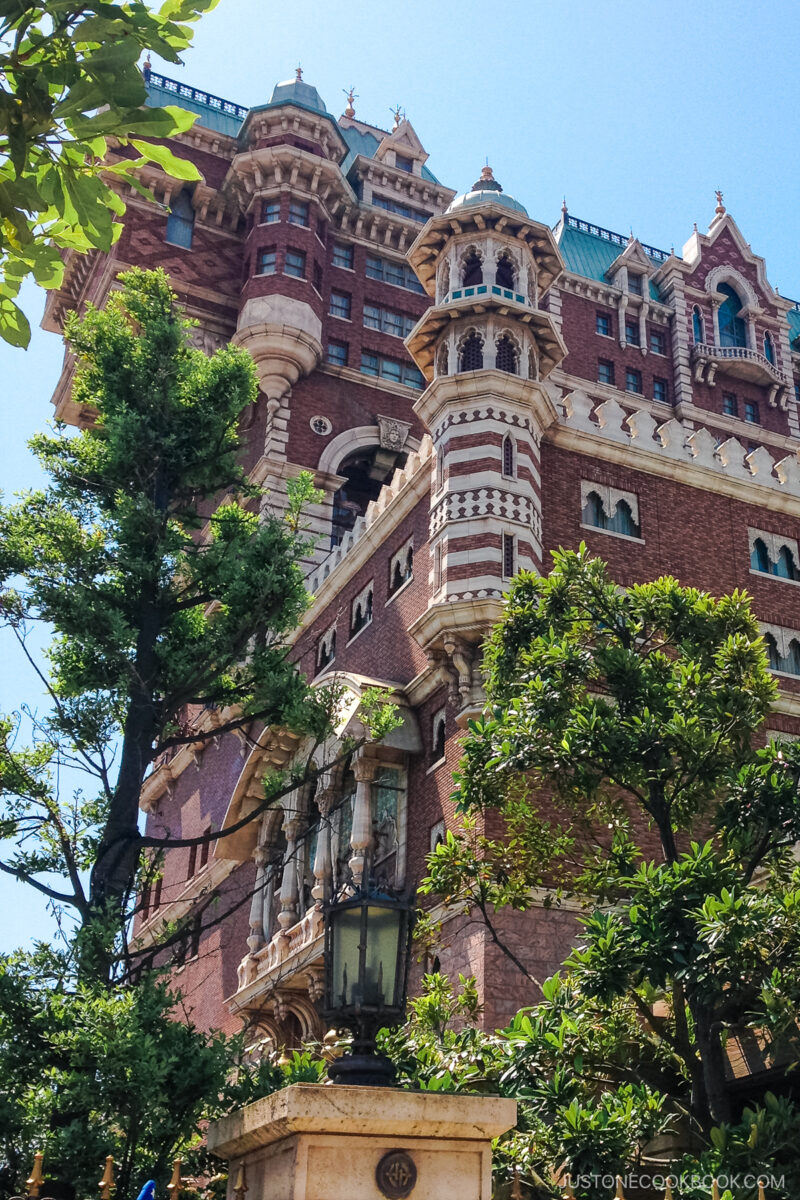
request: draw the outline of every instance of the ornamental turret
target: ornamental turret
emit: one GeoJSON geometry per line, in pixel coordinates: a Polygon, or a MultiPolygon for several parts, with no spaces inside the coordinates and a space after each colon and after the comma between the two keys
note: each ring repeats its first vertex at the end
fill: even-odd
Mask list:
{"type": "Polygon", "coordinates": [[[430,219],[411,247],[408,258],[433,301],[405,342],[430,385],[414,408],[431,433],[435,449],[430,526],[433,590],[428,610],[413,630],[428,654],[458,663],[459,687],[465,711],[479,701],[468,665],[476,660],[480,639],[499,612],[503,594],[517,569],[542,570],[540,444],[543,432],[558,416],[545,382],[567,351],[550,314],[539,306],[564,266],[550,227],[530,219],[523,205],[504,192],[487,166],[471,191],[456,198],[444,214],[430,219]]]}

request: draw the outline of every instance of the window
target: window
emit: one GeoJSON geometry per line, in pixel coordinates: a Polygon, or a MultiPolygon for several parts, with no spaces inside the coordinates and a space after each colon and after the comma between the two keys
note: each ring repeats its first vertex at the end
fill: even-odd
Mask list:
{"type": "Polygon", "coordinates": [[[191,248],[192,244],[195,213],[190,192],[185,188],[170,202],[170,210],[167,217],[165,240],[169,243],[184,248],[191,248]]]}
{"type": "Polygon", "coordinates": [[[662,378],[655,377],[653,381],[653,396],[654,400],[664,403],[668,403],[669,399],[668,381],[662,378]]]}
{"type": "Polygon", "coordinates": [[[372,580],[351,603],[350,630],[351,639],[373,621],[373,585],[372,580]]]}
{"type": "Polygon", "coordinates": [[[364,303],[363,323],[365,327],[376,329],[389,335],[403,338],[408,335],[416,322],[414,317],[391,310],[372,303],[364,303]]]}
{"type": "Polygon", "coordinates": [[[502,474],[507,477],[514,478],[516,473],[515,468],[515,445],[513,437],[508,433],[503,439],[502,446],[502,474]]]}
{"type": "Polygon", "coordinates": [[[759,408],[757,402],[745,402],[744,407],[744,421],[751,423],[760,423],[759,408]]]}
{"type": "Polygon", "coordinates": [[[771,631],[765,632],[764,640],[770,668],[775,671],[795,675],[800,675],[800,633],[788,639],[788,630],[776,630],[778,637],[771,631]]]}
{"type": "Polygon", "coordinates": [[[261,214],[261,223],[276,223],[280,221],[280,200],[264,201],[262,205],[261,214]]]}
{"type": "Polygon", "coordinates": [[[469,250],[462,260],[462,286],[475,286],[483,283],[482,261],[476,250],[469,250]]]}
{"type": "Polygon", "coordinates": [[[626,372],[625,388],[626,392],[638,394],[642,394],[642,376],[640,371],[628,368],[626,372]]]}
{"type": "Polygon", "coordinates": [[[693,340],[695,344],[699,344],[704,343],[704,331],[703,320],[698,306],[694,306],[692,313],[692,324],[693,340]]]}
{"type": "Polygon", "coordinates": [[[434,549],[434,592],[438,592],[442,588],[443,582],[443,562],[442,547],[441,543],[437,543],[434,549]]]}
{"type": "Polygon", "coordinates": [[[502,334],[496,343],[496,368],[501,371],[512,374],[518,374],[518,355],[517,350],[511,338],[507,334],[502,334]]]}
{"type": "Polygon", "coordinates": [[[349,347],[348,343],[339,341],[328,341],[326,359],[328,363],[342,367],[347,366],[348,361],[349,347]]]}
{"type": "Polygon", "coordinates": [[[615,380],[614,364],[607,360],[600,359],[598,362],[597,376],[598,382],[606,384],[613,385],[615,380]]]}
{"type": "Polygon", "coordinates": [[[290,224],[306,227],[309,227],[309,206],[308,202],[294,200],[290,200],[289,207],[289,214],[288,219],[290,224]]]}
{"type": "Polygon", "coordinates": [[[329,314],[336,317],[349,320],[351,315],[351,296],[347,293],[332,290],[330,298],[329,314]]]}
{"type": "Polygon", "coordinates": [[[339,243],[335,243],[333,250],[332,261],[333,265],[345,269],[352,270],[354,265],[354,250],[353,246],[339,243]]]}
{"type": "Polygon", "coordinates": [[[626,343],[635,346],[640,346],[640,333],[638,321],[625,321],[625,333],[626,343]]]}
{"type": "Polygon", "coordinates": [[[294,249],[287,249],[285,259],[285,274],[303,279],[306,277],[306,256],[305,252],[294,249]]]}
{"type": "Polygon", "coordinates": [[[483,369],[483,340],[477,332],[473,331],[467,335],[461,344],[459,355],[459,371],[468,371],[483,369]]]}
{"type": "Polygon", "coordinates": [[[411,267],[406,264],[372,255],[367,255],[366,262],[366,273],[367,277],[398,286],[424,295],[424,289],[411,267]]]}
{"type": "Polygon", "coordinates": [[[322,293],[322,289],[323,273],[321,264],[315,260],[313,266],[313,285],[316,291],[321,295],[322,293]]]}
{"type": "Polygon", "coordinates": [[[598,312],[596,315],[596,333],[602,336],[612,337],[612,324],[610,314],[598,312]]]}
{"type": "Polygon", "coordinates": [[[720,346],[746,347],[747,343],[745,322],[739,315],[742,307],[741,302],[736,292],[729,284],[723,283],[718,286],[717,291],[726,297],[719,309],[718,315],[720,346]]]}
{"type": "Polygon", "coordinates": [[[446,712],[443,708],[432,717],[431,763],[436,763],[445,758],[446,744],[446,712]]]}
{"type": "Polygon", "coordinates": [[[651,329],[649,346],[652,353],[662,355],[666,355],[666,337],[663,331],[651,329]]]}
{"type": "Polygon", "coordinates": [[[778,578],[800,581],[798,545],[796,540],[759,530],[749,529],[749,534],[751,554],[750,559],[751,570],[761,573],[772,575],[778,578]]]}
{"type": "Polygon", "coordinates": [[[438,447],[436,457],[436,467],[435,490],[440,491],[444,485],[445,474],[444,453],[443,448],[438,447]]]}
{"type": "Polygon", "coordinates": [[[376,206],[393,213],[424,224],[434,213],[426,211],[416,209],[408,205],[380,196],[373,194],[372,203],[376,206]]]}
{"type": "Polygon", "coordinates": [[[503,252],[498,259],[495,278],[496,284],[505,289],[514,290],[515,286],[515,275],[514,264],[510,254],[503,252]]]}
{"type": "Polygon", "coordinates": [[[515,536],[512,534],[504,533],[502,536],[502,564],[503,578],[509,579],[514,575],[515,569],[515,536]]]}
{"type": "Polygon", "coordinates": [[[316,672],[319,673],[331,664],[335,660],[336,642],[336,630],[334,625],[329,628],[320,638],[317,643],[316,652],[316,672]]]}
{"type": "Polygon", "coordinates": [[[738,401],[737,397],[734,393],[726,392],[722,392],[722,408],[724,414],[734,417],[738,417],[738,401]]]}
{"type": "Polygon", "coordinates": [[[258,257],[257,274],[266,275],[270,275],[275,274],[276,270],[277,254],[275,246],[260,250],[258,257]]]}
{"type": "Polygon", "coordinates": [[[638,296],[642,296],[643,292],[643,277],[639,274],[629,272],[628,273],[628,291],[632,294],[638,296]]]}
{"type": "Polygon", "coordinates": [[[769,332],[765,332],[763,341],[764,351],[764,355],[770,364],[775,364],[775,355],[773,341],[769,332]]]}
{"type": "Polygon", "coordinates": [[[800,405],[800,382],[794,382],[794,389],[795,401],[800,405]]]}
{"type": "Polygon", "coordinates": [[[395,155],[395,166],[399,169],[409,173],[413,173],[413,167],[414,163],[413,159],[397,154],[395,155]]]}
{"type": "Polygon", "coordinates": [[[375,353],[364,351],[361,356],[361,372],[365,374],[378,377],[421,390],[424,386],[424,379],[420,371],[411,364],[401,363],[393,359],[381,356],[375,353]]]}
{"type": "Polygon", "coordinates": [[[638,500],[635,494],[621,491],[608,486],[586,481],[581,481],[582,525],[629,537],[640,538],[640,532],[638,512],[638,500]]]}
{"type": "Polygon", "coordinates": [[[413,578],[413,540],[409,539],[389,561],[389,597],[393,596],[407,583],[413,578]]]}
{"type": "Polygon", "coordinates": [[[187,880],[193,878],[196,872],[196,867],[198,846],[195,844],[189,847],[189,854],[187,876],[187,880]]]}

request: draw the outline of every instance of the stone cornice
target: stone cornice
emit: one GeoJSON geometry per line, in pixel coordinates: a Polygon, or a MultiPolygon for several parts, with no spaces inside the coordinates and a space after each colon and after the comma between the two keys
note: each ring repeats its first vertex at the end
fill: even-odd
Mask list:
{"type": "Polygon", "coordinates": [[[487,368],[483,370],[436,377],[414,405],[414,410],[427,429],[432,429],[446,408],[479,404],[484,407],[503,402],[515,403],[533,413],[539,431],[545,429],[558,420],[558,411],[549,390],[544,384],[505,372],[487,368]]]}
{"type": "Polygon", "coordinates": [[[560,277],[557,286],[558,290],[589,299],[597,303],[602,303],[614,308],[618,307],[621,298],[625,297],[628,307],[632,309],[647,305],[649,315],[654,321],[666,324],[673,318],[674,312],[671,307],[647,296],[642,297],[626,292],[611,284],[602,282],[566,271],[560,277]]]}

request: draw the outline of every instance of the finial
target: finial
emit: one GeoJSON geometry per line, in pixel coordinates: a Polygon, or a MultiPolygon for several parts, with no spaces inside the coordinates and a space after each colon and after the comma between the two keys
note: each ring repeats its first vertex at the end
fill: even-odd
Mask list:
{"type": "Polygon", "coordinates": [[[43,1159],[43,1152],[36,1152],[34,1156],[34,1162],[32,1171],[30,1176],[26,1182],[27,1195],[32,1198],[37,1198],[44,1182],[44,1178],[42,1169],[43,1159]]]}
{"type": "Polygon", "coordinates": [[[563,219],[567,218],[568,213],[567,203],[564,195],[561,208],[562,218],[563,219]]]}
{"type": "Polygon", "coordinates": [[[390,109],[394,117],[394,122],[392,132],[396,131],[403,120],[405,120],[405,109],[404,111],[398,103],[395,109],[390,109]]]}
{"type": "Polygon", "coordinates": [[[629,227],[629,236],[628,243],[630,244],[634,242],[634,235],[632,227],[629,227]]]}
{"type": "Polygon", "coordinates": [[[296,82],[302,82],[303,76],[302,68],[299,64],[295,69],[296,71],[296,82]]]}
{"type": "Polygon", "coordinates": [[[183,1190],[183,1184],[181,1174],[182,1158],[176,1157],[173,1162],[173,1169],[170,1181],[166,1189],[170,1200],[178,1200],[183,1190]]]}
{"type": "Polygon", "coordinates": [[[717,205],[714,213],[718,216],[724,215],[726,211],[723,201],[723,193],[717,189],[715,193],[717,201],[717,205]]]}
{"type": "Polygon", "coordinates": [[[355,117],[354,100],[359,96],[355,93],[353,85],[348,89],[343,89],[348,102],[344,115],[351,119],[355,117]]]}
{"type": "Polygon", "coordinates": [[[494,179],[492,168],[488,165],[488,161],[487,164],[482,168],[480,177],[482,181],[493,181],[494,179]]]}
{"type": "Polygon", "coordinates": [[[698,228],[696,220],[693,224],[693,229],[694,233],[698,233],[698,228]]]}
{"type": "Polygon", "coordinates": [[[110,1200],[112,1188],[115,1188],[114,1173],[114,1160],[112,1155],[106,1157],[104,1170],[101,1179],[98,1184],[101,1200],[110,1200]]]}

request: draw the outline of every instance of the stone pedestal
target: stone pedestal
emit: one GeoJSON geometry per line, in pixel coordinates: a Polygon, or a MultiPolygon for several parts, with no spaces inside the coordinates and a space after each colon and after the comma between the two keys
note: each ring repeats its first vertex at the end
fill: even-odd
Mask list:
{"type": "Polygon", "coordinates": [[[388,1088],[299,1084],[285,1088],[209,1126],[206,1142],[214,1154],[229,1161],[228,1200],[491,1200],[491,1140],[511,1127],[516,1121],[516,1102],[505,1098],[409,1092],[388,1088]]]}

